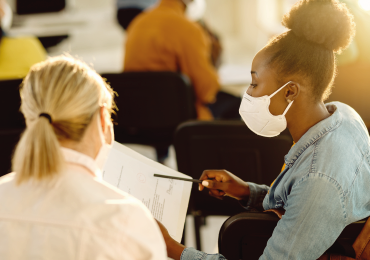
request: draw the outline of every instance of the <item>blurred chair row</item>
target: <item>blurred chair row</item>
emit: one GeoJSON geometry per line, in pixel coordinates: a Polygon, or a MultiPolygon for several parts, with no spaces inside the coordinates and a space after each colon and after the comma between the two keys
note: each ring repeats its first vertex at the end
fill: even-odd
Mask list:
{"type": "MultiPolygon", "coordinates": [[[[196,117],[193,94],[193,89],[188,78],[180,74],[169,72],[143,72],[137,73],[107,74],[103,75],[117,93],[116,102],[119,109],[115,118],[116,124],[115,129],[116,141],[123,143],[135,143],[149,145],[159,148],[166,148],[173,143],[176,151],[177,161],[179,171],[198,179],[205,169],[226,169],[243,179],[253,182],[269,184],[275,179],[283,164],[284,155],[288,152],[292,144],[291,136],[286,131],[276,138],[264,138],[256,135],[249,130],[242,121],[195,121],[196,117]]],[[[2,92],[0,104],[0,143],[1,151],[0,176],[10,171],[10,160],[12,152],[25,126],[24,119],[19,110],[20,103],[19,90],[20,80],[0,81],[0,87],[2,92]]],[[[201,250],[200,228],[208,215],[220,215],[231,216],[244,211],[236,200],[226,197],[221,201],[209,196],[207,192],[198,192],[198,185],[193,185],[188,213],[194,217],[197,248],[201,250]]]]}
{"type": "MultiPolygon", "coordinates": [[[[119,110],[114,119],[117,124],[115,128],[116,140],[122,143],[133,143],[150,145],[160,149],[167,148],[172,144],[172,136],[177,126],[181,123],[190,119],[195,119],[196,115],[193,96],[193,89],[188,78],[178,73],[166,72],[142,72],[138,73],[107,74],[103,75],[112,86],[117,93],[116,102],[119,110]]],[[[19,110],[20,105],[19,86],[23,80],[11,80],[7,81],[0,81],[1,96],[0,105],[0,140],[2,160],[0,167],[0,176],[10,171],[10,156],[14,147],[18,140],[20,134],[25,127],[24,117],[19,110]]]]}

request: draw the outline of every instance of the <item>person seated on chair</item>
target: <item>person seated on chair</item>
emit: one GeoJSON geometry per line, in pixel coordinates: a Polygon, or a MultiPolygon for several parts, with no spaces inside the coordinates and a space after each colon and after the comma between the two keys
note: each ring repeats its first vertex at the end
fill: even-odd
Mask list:
{"type": "MultiPolygon", "coordinates": [[[[300,0],[283,18],[283,23],[289,30],[275,37],[261,50],[255,56],[252,65],[252,83],[242,99],[240,113],[247,126],[256,134],[266,137],[278,136],[287,126],[293,138],[294,145],[285,157],[285,164],[282,171],[270,187],[244,181],[226,170],[208,170],[202,173],[200,189],[209,188],[209,194],[217,198],[228,196],[235,198],[247,209],[256,208],[262,210],[279,210],[282,218],[278,223],[260,259],[288,260],[305,259],[318,259],[335,241],[347,225],[370,216],[370,139],[364,122],[354,109],[345,104],[338,102],[324,104],[324,100],[329,96],[336,71],[335,54],[346,48],[352,40],[355,30],[353,19],[345,4],[340,3],[336,0],[300,0]]],[[[224,259],[222,255],[209,255],[191,248],[187,248],[173,240],[161,225],[166,242],[168,254],[171,258],[184,260],[193,259],[213,260],[224,259]]],[[[351,92],[351,86],[346,90],[351,92]]]]}
{"type": "Polygon", "coordinates": [[[12,163],[13,172],[0,178],[0,195],[2,199],[0,210],[0,255],[2,259],[51,259],[55,260],[76,259],[167,259],[164,241],[159,228],[150,212],[140,201],[110,185],[102,180],[102,169],[114,139],[111,115],[115,107],[113,99],[114,92],[97,73],[84,63],[67,56],[59,56],[34,65],[25,79],[20,91],[22,101],[21,110],[26,120],[27,127],[16,148],[12,163]]]}
{"type": "MultiPolygon", "coordinates": [[[[162,0],[157,7],[140,15],[133,21],[128,30],[125,50],[124,71],[166,71],[181,72],[189,77],[195,90],[196,102],[196,106],[199,119],[206,120],[211,120],[213,116],[208,105],[214,103],[220,87],[216,68],[221,52],[221,46],[216,36],[209,31],[203,24],[194,22],[187,18],[186,13],[186,8],[192,4],[192,0],[162,0]]],[[[229,110],[233,108],[232,103],[236,101],[237,105],[235,110],[237,115],[240,99],[233,98],[223,94],[220,99],[231,103],[231,105],[227,105],[221,104],[221,109],[211,107],[214,111],[223,110],[229,110]]],[[[218,114],[227,114],[227,112],[222,111],[218,114]]]]}
{"type": "Polygon", "coordinates": [[[151,7],[156,4],[159,0],[117,0],[116,5],[117,3],[117,19],[119,23],[124,30],[127,30],[128,27],[133,20],[141,13],[146,9],[151,7]]]}
{"type": "Polygon", "coordinates": [[[6,11],[11,12],[10,7],[6,4],[5,0],[0,0],[0,80],[14,79],[18,78],[22,78],[26,76],[31,66],[41,61],[45,60],[47,55],[45,50],[40,42],[37,38],[29,36],[30,37],[7,37],[3,30],[2,26],[2,22],[3,18],[7,15],[6,11]]]}

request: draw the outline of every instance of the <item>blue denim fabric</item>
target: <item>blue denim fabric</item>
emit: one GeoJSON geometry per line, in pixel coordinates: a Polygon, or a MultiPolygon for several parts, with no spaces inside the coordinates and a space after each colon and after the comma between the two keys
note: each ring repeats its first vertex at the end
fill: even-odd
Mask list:
{"type": "Polygon", "coordinates": [[[134,7],[144,9],[148,8],[160,1],[158,0],[117,0],[117,5],[118,9],[123,8],[130,8],[134,7]]]}
{"type": "Polygon", "coordinates": [[[197,250],[193,248],[187,248],[182,252],[181,259],[182,260],[226,260],[225,257],[220,254],[207,254],[203,252],[197,250]]]}
{"type": "MultiPolygon", "coordinates": [[[[308,130],[289,152],[285,157],[286,168],[278,177],[268,193],[268,186],[249,183],[251,187],[251,196],[246,204],[247,208],[258,208],[262,206],[265,210],[275,208],[283,208],[287,211],[278,223],[260,259],[288,260],[305,259],[318,259],[335,241],[345,227],[349,224],[370,216],[370,165],[369,150],[370,144],[369,135],[366,127],[359,115],[347,105],[337,102],[326,104],[336,111],[328,118],[320,122],[308,130]]],[[[214,256],[203,253],[195,253],[193,248],[183,252],[182,260],[197,259],[205,259],[209,260],[224,259],[223,256],[214,256]]]]}

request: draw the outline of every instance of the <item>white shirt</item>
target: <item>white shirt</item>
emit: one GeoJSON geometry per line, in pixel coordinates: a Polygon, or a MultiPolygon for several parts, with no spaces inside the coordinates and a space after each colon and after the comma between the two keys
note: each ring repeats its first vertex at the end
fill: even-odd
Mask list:
{"type": "Polygon", "coordinates": [[[56,182],[50,185],[29,182],[19,185],[15,184],[15,173],[8,174],[0,178],[0,260],[6,260],[26,259],[31,260],[64,260],[147,259],[167,259],[165,243],[158,227],[148,209],[138,200],[101,180],[101,174],[92,158],[72,150],[62,148],[67,162],[67,168],[58,175],[56,182]]]}

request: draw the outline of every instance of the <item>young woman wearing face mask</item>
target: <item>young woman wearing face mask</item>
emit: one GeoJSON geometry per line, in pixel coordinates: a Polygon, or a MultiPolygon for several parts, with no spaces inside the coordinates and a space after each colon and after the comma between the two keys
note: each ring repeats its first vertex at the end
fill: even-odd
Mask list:
{"type": "MultiPolygon", "coordinates": [[[[354,34],[353,18],[346,6],[335,0],[301,0],[283,17],[283,24],[290,30],[272,39],[255,57],[252,66],[252,84],[245,94],[240,107],[240,113],[247,126],[256,134],[267,137],[278,136],[287,126],[293,138],[294,145],[285,157],[285,164],[281,173],[276,173],[277,178],[271,187],[244,181],[226,170],[207,170],[202,175],[200,189],[209,188],[209,194],[215,197],[230,196],[238,200],[247,209],[256,208],[262,210],[279,209],[283,215],[267,244],[261,259],[287,260],[292,259],[318,259],[335,241],[346,226],[370,215],[370,171],[369,136],[365,125],[360,117],[351,107],[339,102],[324,104],[324,100],[329,96],[336,70],[335,55],[348,46],[354,34]]],[[[162,226],[169,256],[175,259],[225,259],[220,255],[209,255],[191,248],[187,248],[173,241],[162,226]]]]}
{"type": "Polygon", "coordinates": [[[0,210],[0,258],[9,260],[16,259],[51,259],[55,260],[76,259],[166,259],[165,245],[159,229],[151,214],[143,204],[129,195],[102,181],[102,169],[114,138],[111,114],[114,108],[113,91],[98,74],[85,64],[70,57],[59,56],[33,66],[25,79],[20,91],[22,101],[21,111],[25,117],[27,126],[15,150],[13,161],[13,172],[0,178],[0,195],[2,199],[0,210]]]}

